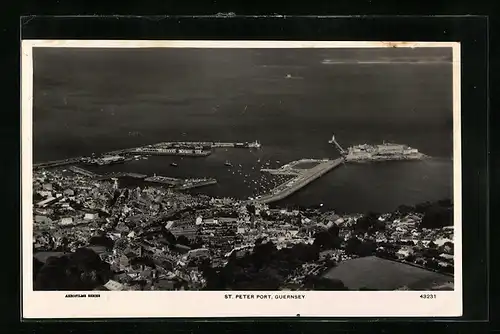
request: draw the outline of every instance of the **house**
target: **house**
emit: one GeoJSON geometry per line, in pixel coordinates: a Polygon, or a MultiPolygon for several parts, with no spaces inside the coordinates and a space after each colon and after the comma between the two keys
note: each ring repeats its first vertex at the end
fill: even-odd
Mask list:
{"type": "Polygon", "coordinates": [[[98,218],[98,214],[96,213],[86,213],[84,216],[84,220],[94,220],[98,218]]]}
{"type": "Polygon", "coordinates": [[[51,219],[45,216],[41,215],[36,215],[34,219],[36,223],[51,223],[52,221],[51,219]]]}
{"type": "Polygon", "coordinates": [[[180,244],[175,244],[175,246],[176,250],[177,250],[183,253],[187,253],[191,248],[188,246],[187,246],[180,244]]]}
{"type": "Polygon", "coordinates": [[[52,196],[52,192],[50,191],[39,191],[38,194],[43,197],[50,197],[52,196]]]}
{"type": "Polygon", "coordinates": [[[130,230],[127,225],[126,225],[123,223],[118,223],[116,227],[115,228],[116,231],[121,232],[128,233],[130,230]]]}
{"type": "Polygon", "coordinates": [[[75,193],[73,189],[67,189],[63,191],[63,194],[67,196],[74,196],[75,193]]]}
{"type": "Polygon", "coordinates": [[[397,253],[396,251],[396,255],[399,259],[403,259],[406,258],[410,255],[413,254],[413,249],[409,247],[402,247],[397,253]]]}
{"type": "Polygon", "coordinates": [[[48,198],[37,203],[37,206],[40,207],[45,207],[53,203],[58,199],[54,197],[48,197],[48,198]]]}
{"type": "Polygon", "coordinates": [[[205,248],[197,248],[199,249],[189,250],[188,253],[188,257],[191,258],[205,258],[209,257],[210,254],[209,249],[205,248]]]}
{"type": "Polygon", "coordinates": [[[446,260],[453,260],[454,258],[454,256],[449,254],[443,253],[438,256],[446,260]]]}
{"type": "Polygon", "coordinates": [[[105,288],[111,291],[119,291],[123,290],[123,284],[120,283],[113,280],[109,280],[104,286],[105,288]]]}
{"type": "Polygon", "coordinates": [[[176,283],[174,280],[168,279],[160,279],[154,286],[154,290],[166,291],[170,290],[174,290],[175,284],[176,283]]]}
{"type": "Polygon", "coordinates": [[[90,246],[85,247],[92,250],[97,254],[105,253],[106,252],[106,248],[105,246],[97,245],[90,245],[90,246]]]}
{"type": "Polygon", "coordinates": [[[73,223],[73,218],[69,217],[63,217],[65,218],[61,218],[60,223],[60,225],[66,226],[67,225],[72,225],[73,223]]]}
{"type": "Polygon", "coordinates": [[[129,260],[127,256],[123,255],[122,255],[118,257],[118,262],[120,266],[121,267],[125,267],[129,266],[129,260]]]}

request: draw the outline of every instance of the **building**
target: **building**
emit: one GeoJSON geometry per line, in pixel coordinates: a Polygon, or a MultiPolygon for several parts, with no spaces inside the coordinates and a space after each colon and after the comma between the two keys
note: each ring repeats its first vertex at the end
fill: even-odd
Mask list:
{"type": "Polygon", "coordinates": [[[37,206],[40,207],[45,207],[49,205],[54,203],[57,199],[56,197],[50,197],[37,203],[37,206]]]}
{"type": "Polygon", "coordinates": [[[93,220],[98,219],[99,215],[96,213],[85,213],[84,218],[84,220],[93,220]]]}
{"type": "Polygon", "coordinates": [[[60,225],[72,225],[74,221],[73,222],[73,218],[69,217],[63,217],[65,218],[61,218],[60,223],[60,225]]]}
{"type": "Polygon", "coordinates": [[[192,225],[186,225],[184,226],[174,227],[170,229],[170,231],[176,238],[180,236],[184,236],[189,239],[195,239],[198,229],[196,226],[192,225]]]}
{"type": "Polygon", "coordinates": [[[413,254],[413,249],[409,247],[404,247],[400,249],[396,254],[398,257],[398,258],[402,259],[406,258],[410,255],[413,254]]]}
{"type": "Polygon", "coordinates": [[[47,224],[52,222],[53,221],[49,218],[45,216],[41,215],[36,215],[34,219],[35,222],[38,223],[43,223],[47,224]]]}
{"type": "Polygon", "coordinates": [[[207,258],[210,256],[210,252],[209,249],[205,248],[197,248],[199,249],[190,250],[188,253],[188,257],[191,258],[207,258]]]}
{"type": "Polygon", "coordinates": [[[75,194],[74,190],[70,189],[67,189],[63,191],[63,194],[67,196],[74,196],[75,194]]]}
{"type": "Polygon", "coordinates": [[[169,290],[174,290],[175,284],[176,282],[172,280],[168,279],[161,279],[156,283],[154,285],[154,290],[164,290],[162,291],[169,290]]]}
{"type": "Polygon", "coordinates": [[[122,284],[113,280],[109,280],[104,286],[105,288],[111,291],[122,291],[124,287],[122,284]]]}

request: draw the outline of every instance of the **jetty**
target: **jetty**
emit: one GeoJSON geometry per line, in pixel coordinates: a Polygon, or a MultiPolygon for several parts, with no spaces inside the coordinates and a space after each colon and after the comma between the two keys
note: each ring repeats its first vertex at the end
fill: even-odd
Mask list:
{"type": "Polygon", "coordinates": [[[265,204],[275,202],[283,199],[293,194],[340,165],[344,162],[344,158],[340,158],[333,160],[316,160],[310,159],[297,161],[283,166],[278,169],[265,169],[261,170],[272,174],[291,175],[296,175],[293,179],[282,184],[271,190],[271,192],[262,196],[256,198],[251,201],[265,204]],[[300,168],[301,164],[305,164],[306,162],[314,165],[310,168],[300,168]]]}

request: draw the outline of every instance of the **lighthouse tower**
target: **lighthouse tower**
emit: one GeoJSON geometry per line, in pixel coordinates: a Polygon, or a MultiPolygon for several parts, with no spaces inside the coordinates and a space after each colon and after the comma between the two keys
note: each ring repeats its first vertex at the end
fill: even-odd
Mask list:
{"type": "Polygon", "coordinates": [[[113,185],[113,189],[116,190],[119,188],[118,179],[119,178],[113,178],[114,183],[113,185]]]}
{"type": "Polygon", "coordinates": [[[328,143],[333,144],[334,144],[339,151],[342,156],[344,156],[346,153],[344,149],[340,146],[336,140],[334,135],[332,135],[332,137],[328,142],[328,143]]]}

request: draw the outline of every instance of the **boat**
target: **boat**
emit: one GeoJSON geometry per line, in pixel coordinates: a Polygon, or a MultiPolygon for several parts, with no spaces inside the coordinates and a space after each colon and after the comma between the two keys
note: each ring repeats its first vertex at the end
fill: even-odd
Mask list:
{"type": "Polygon", "coordinates": [[[253,142],[248,144],[248,147],[251,148],[255,148],[259,149],[261,146],[260,142],[256,140],[256,141],[253,142]]]}
{"type": "Polygon", "coordinates": [[[172,161],[171,166],[176,167],[178,166],[178,164],[174,162],[173,163],[172,161]]]}
{"type": "Polygon", "coordinates": [[[227,166],[232,166],[231,161],[230,163],[227,159],[224,165],[227,166]]]}

